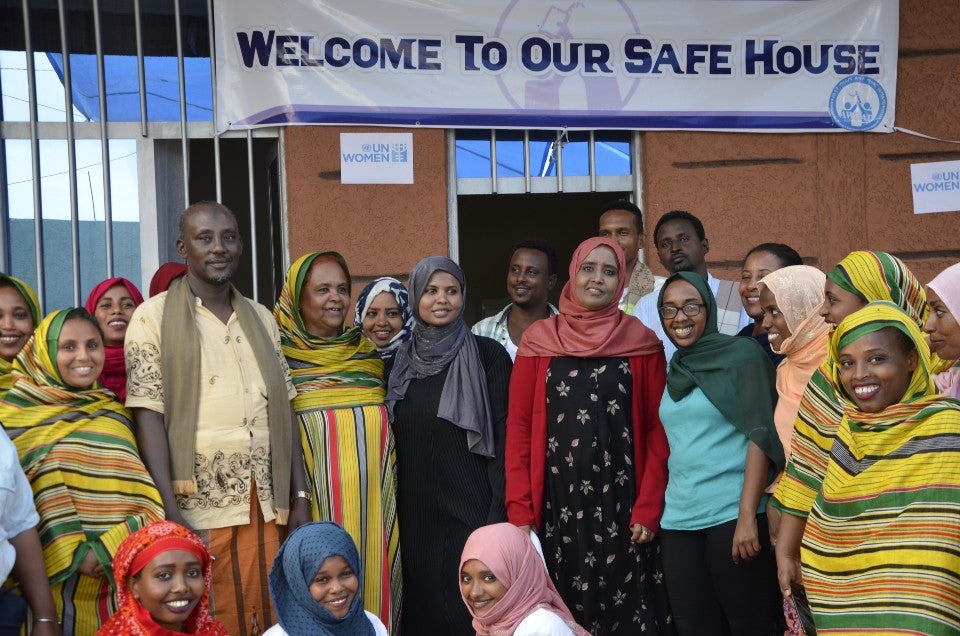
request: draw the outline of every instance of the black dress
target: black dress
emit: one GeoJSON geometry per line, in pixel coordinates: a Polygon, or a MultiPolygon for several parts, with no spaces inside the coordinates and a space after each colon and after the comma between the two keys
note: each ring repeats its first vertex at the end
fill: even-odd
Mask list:
{"type": "Polygon", "coordinates": [[[401,631],[412,636],[432,634],[448,636],[474,635],[470,616],[461,598],[457,578],[462,549],[471,532],[481,526],[505,521],[503,448],[511,361],[503,346],[489,338],[477,337],[481,362],[485,371],[493,419],[497,458],[487,459],[468,451],[466,431],[437,416],[440,398],[448,369],[436,375],[411,381],[404,398],[395,405],[393,427],[397,453],[398,491],[398,508],[403,575],[401,631]]]}
{"type": "Polygon", "coordinates": [[[576,620],[593,634],[672,634],[659,556],[659,542],[638,545],[631,541],[631,510],[637,494],[634,461],[631,370],[627,358],[592,358],[556,357],[551,360],[547,374],[547,450],[544,495],[542,541],[546,563],[555,585],[576,620]]]}

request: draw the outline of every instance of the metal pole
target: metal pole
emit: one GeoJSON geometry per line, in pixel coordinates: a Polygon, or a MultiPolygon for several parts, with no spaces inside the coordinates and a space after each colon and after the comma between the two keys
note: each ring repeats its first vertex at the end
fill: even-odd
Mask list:
{"type": "Polygon", "coordinates": [[[134,15],[135,21],[137,57],[140,110],[141,136],[145,138],[148,136],[147,123],[148,119],[147,106],[147,96],[145,74],[145,67],[142,38],[142,33],[140,0],[134,0],[134,15]]]}
{"type": "Polygon", "coordinates": [[[36,283],[36,289],[42,312],[46,302],[45,293],[43,253],[42,198],[41,189],[40,157],[37,106],[36,81],[31,34],[29,10],[29,0],[22,0],[22,10],[24,26],[26,67],[27,71],[28,95],[30,126],[32,182],[33,194],[35,254],[37,278],[36,283]]]}
{"type": "Polygon", "coordinates": [[[100,116],[100,126],[99,126],[101,145],[104,217],[105,257],[107,278],[112,278],[114,274],[113,254],[112,210],[110,155],[109,141],[107,130],[107,121],[108,117],[107,106],[104,56],[102,48],[101,30],[99,10],[99,0],[93,0],[92,7],[94,14],[94,29],[97,65],[97,70],[100,116]]]}
{"type": "Polygon", "coordinates": [[[209,45],[210,49],[211,80],[212,92],[212,100],[214,127],[214,135],[213,139],[214,149],[216,198],[217,202],[222,203],[222,185],[220,151],[220,134],[216,126],[216,120],[218,109],[215,40],[213,13],[213,0],[207,0],[209,45]]]}
{"type": "Polygon", "coordinates": [[[190,202],[189,189],[189,154],[187,124],[185,82],[184,55],[183,54],[180,0],[174,0],[175,34],[178,65],[178,79],[179,85],[181,136],[184,208],[189,207],[190,202]]]}
{"type": "Polygon", "coordinates": [[[530,153],[530,138],[529,129],[524,129],[523,134],[523,158],[524,170],[525,192],[529,193],[531,190],[530,153]]]}
{"type": "Polygon", "coordinates": [[[497,174],[497,161],[496,138],[496,130],[491,128],[490,141],[491,173],[492,193],[498,193],[497,174]]]}
{"type": "Polygon", "coordinates": [[[258,286],[258,253],[256,223],[255,200],[254,173],[253,142],[252,129],[247,129],[247,156],[248,178],[249,197],[250,217],[250,238],[252,269],[252,280],[253,284],[252,289],[253,296],[259,303],[258,286]]]}
{"type": "Polygon", "coordinates": [[[596,167],[595,130],[590,130],[588,136],[588,164],[589,182],[590,192],[596,192],[596,167]]]}

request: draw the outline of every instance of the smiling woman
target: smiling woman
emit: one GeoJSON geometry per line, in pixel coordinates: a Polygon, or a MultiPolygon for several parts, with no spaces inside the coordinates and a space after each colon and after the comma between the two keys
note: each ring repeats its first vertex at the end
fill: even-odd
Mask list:
{"type": "Polygon", "coordinates": [[[100,377],[101,384],[115,393],[121,403],[126,400],[126,368],[124,354],[124,340],[127,329],[135,308],[144,301],[138,288],[130,281],[120,276],[103,281],[93,288],[84,306],[97,320],[104,335],[105,364],[100,377]]]}
{"type": "Polygon", "coordinates": [[[282,350],[287,359],[297,394],[293,401],[302,441],[309,491],[295,494],[311,500],[313,520],[328,519],[341,524],[360,546],[366,584],[364,595],[368,607],[385,625],[397,625],[401,577],[396,504],[396,477],[394,441],[383,404],[385,395],[384,364],[375,348],[356,325],[348,328],[343,322],[350,299],[351,277],[344,258],[336,252],[307,253],[292,264],[273,313],[280,329],[282,350]]]}
{"type": "Polygon", "coordinates": [[[113,573],[117,584],[118,610],[97,633],[97,636],[158,636],[175,632],[205,636],[226,636],[225,627],[209,615],[209,592],[211,576],[211,556],[206,546],[195,533],[173,522],[161,521],[147,525],[125,539],[118,550],[113,563],[113,573]]]}

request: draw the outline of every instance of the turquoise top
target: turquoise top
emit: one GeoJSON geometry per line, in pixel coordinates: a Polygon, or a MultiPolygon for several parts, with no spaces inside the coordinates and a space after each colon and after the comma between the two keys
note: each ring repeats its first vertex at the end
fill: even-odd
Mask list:
{"type": "MultiPolygon", "coordinates": [[[[674,402],[666,390],[662,399],[659,412],[669,443],[668,478],[661,527],[668,530],[698,530],[715,526],[736,519],[739,513],[739,504],[743,483],[748,441],[744,434],[727,421],[699,388],[695,388],[678,402],[674,402]]],[[[765,504],[762,499],[758,512],[764,509],[765,504]]]]}

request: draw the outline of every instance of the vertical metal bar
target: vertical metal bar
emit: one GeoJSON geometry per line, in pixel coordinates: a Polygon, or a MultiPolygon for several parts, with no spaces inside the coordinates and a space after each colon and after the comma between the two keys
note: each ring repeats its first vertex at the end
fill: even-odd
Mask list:
{"type": "Polygon", "coordinates": [[[99,6],[99,0],[92,0],[94,24],[95,45],[97,64],[97,74],[100,115],[100,133],[103,191],[105,252],[107,278],[112,278],[114,274],[113,253],[112,209],[110,154],[109,140],[107,132],[107,122],[108,116],[107,105],[104,56],[102,46],[99,6]]]}
{"type": "Polygon", "coordinates": [[[563,192],[563,170],[562,159],[563,145],[561,141],[563,133],[563,131],[559,130],[556,133],[555,147],[556,165],[557,191],[561,193],[563,192]]]}
{"type": "MultiPolygon", "coordinates": [[[[72,88],[72,79],[66,23],[66,10],[64,0],[58,0],[58,12],[61,47],[61,52],[63,59],[63,78],[67,143],[68,172],[70,217],[71,255],[73,282],[73,305],[77,307],[80,303],[81,274],[80,269],[79,238],[79,217],[78,188],[76,170],[76,156],[72,88]]],[[[101,104],[101,121],[103,118],[103,108],[101,104]]]]}
{"type": "Polygon", "coordinates": [[[213,0],[207,0],[207,11],[210,57],[212,98],[214,126],[214,135],[213,139],[214,149],[216,200],[222,203],[222,186],[220,152],[220,135],[216,125],[216,120],[218,109],[215,39],[213,12],[213,0]]]}
{"type": "MultiPolygon", "coordinates": [[[[5,272],[11,272],[8,248],[9,204],[7,193],[8,189],[6,163],[6,140],[0,135],[0,268],[5,272]]],[[[4,121],[3,101],[0,97],[0,121],[4,121]]],[[[2,94],[2,73],[0,73],[0,94],[2,94]]]]}
{"type": "Polygon", "coordinates": [[[648,236],[652,236],[647,229],[647,221],[643,204],[642,196],[643,182],[641,164],[642,157],[641,136],[639,131],[633,131],[631,138],[631,146],[630,150],[631,162],[631,171],[634,185],[633,190],[634,203],[641,208],[644,224],[644,228],[648,232],[648,236]]]}
{"type": "Polygon", "coordinates": [[[254,166],[252,129],[248,129],[246,138],[247,142],[247,157],[250,221],[250,243],[252,266],[252,277],[253,285],[252,290],[253,298],[259,302],[258,286],[258,253],[256,223],[255,189],[254,182],[254,166]]]}
{"type": "Polygon", "coordinates": [[[591,192],[596,192],[596,164],[595,141],[595,130],[590,130],[588,134],[588,163],[589,187],[591,192]]]}
{"type": "Polygon", "coordinates": [[[491,190],[495,195],[498,191],[497,176],[497,161],[496,138],[496,129],[490,129],[490,149],[491,171],[491,190]]]}
{"type": "Polygon", "coordinates": [[[530,138],[529,129],[524,129],[523,134],[523,158],[524,170],[525,192],[528,193],[531,191],[531,175],[529,161],[530,163],[530,138]]]}
{"type": "Polygon", "coordinates": [[[36,289],[42,312],[46,303],[45,294],[43,250],[42,200],[41,189],[40,157],[35,66],[33,56],[29,11],[29,0],[22,0],[22,14],[23,14],[28,91],[28,105],[30,120],[31,158],[34,217],[34,234],[36,269],[37,274],[36,289]]]}
{"type": "MultiPolygon", "coordinates": [[[[290,232],[289,227],[288,206],[285,173],[286,169],[285,162],[286,155],[285,138],[285,128],[281,127],[279,130],[278,149],[278,180],[280,197],[281,211],[282,245],[287,246],[282,255],[282,271],[287,271],[291,264],[289,241],[290,232]]],[[[456,181],[454,176],[454,193],[455,189],[456,181]]]]}
{"type": "Polygon", "coordinates": [[[459,263],[459,243],[457,179],[456,162],[456,137],[454,129],[447,129],[446,133],[447,149],[447,208],[448,230],[448,247],[449,259],[459,263]]]}
{"type": "Polygon", "coordinates": [[[189,187],[189,154],[186,107],[184,58],[183,51],[180,0],[174,0],[175,33],[178,67],[178,75],[180,106],[181,139],[184,209],[190,205],[189,187]]]}
{"type": "Polygon", "coordinates": [[[141,15],[140,0],[134,0],[134,11],[138,74],[140,110],[141,137],[148,137],[147,124],[148,117],[147,108],[147,95],[145,75],[145,66],[143,49],[141,15]]]}

